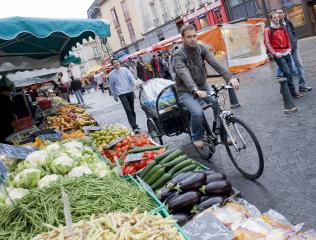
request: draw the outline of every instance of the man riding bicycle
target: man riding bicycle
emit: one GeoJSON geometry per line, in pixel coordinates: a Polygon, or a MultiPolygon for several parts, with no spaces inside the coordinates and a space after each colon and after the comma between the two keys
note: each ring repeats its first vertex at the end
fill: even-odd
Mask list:
{"type": "Polygon", "coordinates": [[[215,120],[219,113],[219,108],[217,100],[214,97],[210,96],[210,90],[206,82],[207,78],[207,74],[204,61],[205,61],[217,72],[223,77],[226,82],[236,89],[239,89],[239,83],[238,79],[234,78],[232,73],[231,73],[218,63],[205,46],[197,43],[197,34],[194,26],[189,24],[182,27],[181,32],[183,43],[183,45],[177,48],[174,53],[172,62],[174,70],[176,74],[175,82],[176,90],[180,100],[190,112],[191,118],[190,124],[192,137],[194,145],[199,148],[203,148],[204,144],[202,140],[203,136],[203,109],[195,95],[204,100],[207,104],[212,104],[215,120]]]}

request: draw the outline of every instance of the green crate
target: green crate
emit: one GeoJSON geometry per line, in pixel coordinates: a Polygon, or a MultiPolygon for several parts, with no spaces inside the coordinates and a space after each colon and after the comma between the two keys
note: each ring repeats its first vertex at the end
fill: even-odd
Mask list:
{"type": "Polygon", "coordinates": [[[114,167],[114,165],[109,159],[105,157],[101,154],[98,152],[97,151],[97,155],[99,159],[107,164],[112,168],[114,167]]]}
{"type": "Polygon", "coordinates": [[[209,170],[210,168],[196,161],[198,165],[199,166],[204,170],[209,170]]]}
{"type": "MultiPolygon", "coordinates": [[[[155,214],[159,214],[163,217],[166,218],[171,217],[171,216],[168,211],[167,211],[165,207],[159,207],[161,208],[157,208],[150,212],[151,213],[155,214]]],[[[174,223],[175,226],[178,230],[180,234],[183,238],[183,239],[187,240],[191,240],[190,239],[184,232],[180,226],[176,223],[174,223]]]]}

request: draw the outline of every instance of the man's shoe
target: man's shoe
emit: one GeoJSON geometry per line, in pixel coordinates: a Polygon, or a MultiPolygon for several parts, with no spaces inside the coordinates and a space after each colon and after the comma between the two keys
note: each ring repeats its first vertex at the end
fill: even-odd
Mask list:
{"type": "Polygon", "coordinates": [[[287,78],[283,77],[278,77],[277,79],[279,83],[286,82],[287,80],[287,78]]]}
{"type": "Polygon", "coordinates": [[[229,107],[232,109],[239,108],[241,106],[238,102],[238,104],[234,104],[229,107]]]}
{"type": "Polygon", "coordinates": [[[198,148],[203,149],[204,145],[204,142],[201,140],[195,140],[197,141],[193,141],[193,143],[197,149],[198,148]]]}
{"type": "Polygon", "coordinates": [[[305,95],[297,93],[294,95],[291,96],[294,98],[300,98],[304,96],[305,95]]]}
{"type": "Polygon", "coordinates": [[[140,128],[138,127],[133,130],[135,134],[139,134],[140,132],[140,128]]]}
{"type": "Polygon", "coordinates": [[[298,111],[298,108],[296,107],[294,107],[290,109],[285,109],[284,112],[286,114],[294,113],[294,112],[298,111]]]}
{"type": "Polygon", "coordinates": [[[299,87],[299,92],[305,92],[313,90],[312,89],[312,87],[311,87],[301,86],[303,87],[299,87]]]}

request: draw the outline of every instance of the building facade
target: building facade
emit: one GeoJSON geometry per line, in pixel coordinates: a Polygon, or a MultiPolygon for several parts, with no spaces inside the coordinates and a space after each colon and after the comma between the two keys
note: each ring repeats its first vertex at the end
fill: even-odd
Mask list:
{"type": "Polygon", "coordinates": [[[97,65],[101,66],[105,57],[104,53],[100,47],[100,43],[97,43],[98,39],[95,40],[91,38],[90,37],[89,41],[85,40],[83,40],[82,44],[77,44],[77,46],[72,49],[73,52],[79,56],[80,56],[81,62],[80,64],[71,64],[68,68],[68,74],[69,76],[73,76],[75,78],[79,78],[83,75],[93,67],[97,65]]]}
{"type": "Polygon", "coordinates": [[[179,34],[181,28],[183,24],[190,23],[194,25],[198,31],[209,26],[219,24],[228,21],[228,15],[222,0],[119,0],[95,0],[88,11],[88,18],[103,18],[111,21],[111,36],[108,40],[108,46],[112,51],[114,57],[123,59],[127,55],[141,49],[149,47],[156,43],[165,39],[179,34]]]}
{"type": "Polygon", "coordinates": [[[280,8],[284,9],[287,13],[288,18],[293,22],[296,28],[297,34],[302,37],[303,36],[316,35],[316,0],[225,0],[226,7],[230,18],[230,20],[235,20],[246,17],[246,18],[255,17],[268,17],[268,13],[275,10],[280,8]]]}

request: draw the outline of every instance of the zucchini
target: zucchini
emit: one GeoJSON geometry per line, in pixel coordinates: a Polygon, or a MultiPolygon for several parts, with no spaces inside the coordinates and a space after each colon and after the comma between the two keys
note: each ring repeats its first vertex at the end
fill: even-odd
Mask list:
{"type": "Polygon", "coordinates": [[[186,158],[187,160],[187,156],[185,155],[181,155],[171,161],[164,164],[165,167],[172,167],[181,162],[185,160],[186,158]]]}
{"type": "Polygon", "coordinates": [[[124,156],[127,154],[127,150],[125,150],[121,155],[119,159],[118,158],[118,162],[121,164],[119,165],[122,165],[124,156]]]}
{"type": "Polygon", "coordinates": [[[166,183],[170,180],[172,176],[171,175],[167,173],[168,174],[163,174],[158,180],[151,185],[151,187],[153,190],[154,191],[165,184],[166,183]]]}
{"type": "Polygon", "coordinates": [[[160,163],[163,164],[167,163],[171,161],[175,158],[181,155],[182,153],[183,152],[179,149],[177,149],[177,150],[173,152],[162,160],[161,159],[160,163]]]}
{"type": "Polygon", "coordinates": [[[167,172],[170,173],[171,175],[175,175],[174,174],[187,166],[192,165],[190,164],[196,163],[195,161],[191,159],[187,159],[187,160],[181,162],[176,165],[167,172]]]}
{"type": "Polygon", "coordinates": [[[164,174],[164,168],[160,168],[155,172],[153,173],[151,177],[148,178],[146,182],[147,182],[147,184],[151,186],[156,181],[164,174]]]}
{"type": "Polygon", "coordinates": [[[144,177],[152,168],[153,167],[158,163],[154,160],[152,161],[147,165],[145,166],[141,172],[140,171],[139,177],[144,178],[144,177]]]}
{"type": "Polygon", "coordinates": [[[160,164],[159,164],[154,166],[144,175],[143,180],[145,181],[149,179],[153,174],[153,173],[158,172],[156,171],[162,167],[160,164]]]}
{"type": "Polygon", "coordinates": [[[154,160],[159,163],[159,162],[165,158],[165,157],[169,156],[169,155],[177,150],[178,149],[175,148],[168,150],[165,152],[157,156],[156,156],[154,160]]]}
{"type": "Polygon", "coordinates": [[[224,195],[230,193],[231,189],[232,191],[232,187],[231,183],[226,180],[216,180],[218,181],[211,182],[206,185],[202,186],[199,190],[203,193],[207,194],[208,195],[224,195]]]}
{"type": "Polygon", "coordinates": [[[139,153],[147,151],[152,151],[159,150],[160,148],[164,148],[168,147],[164,145],[161,145],[157,146],[153,146],[141,147],[137,147],[136,149],[136,147],[129,151],[129,153],[139,153]]]}
{"type": "Polygon", "coordinates": [[[193,174],[179,182],[175,188],[177,190],[183,192],[181,191],[186,191],[195,190],[199,188],[205,184],[207,175],[205,173],[201,172],[197,172],[193,174]]]}
{"type": "Polygon", "coordinates": [[[191,171],[196,170],[196,165],[197,167],[196,163],[194,163],[180,170],[173,175],[174,177],[180,175],[178,174],[187,173],[187,172],[194,173],[191,171]]]}
{"type": "Polygon", "coordinates": [[[196,204],[200,202],[200,198],[201,194],[199,192],[195,191],[190,191],[185,193],[184,193],[177,197],[171,200],[168,205],[168,209],[170,212],[174,212],[174,211],[187,208],[191,208],[196,204]]]}

